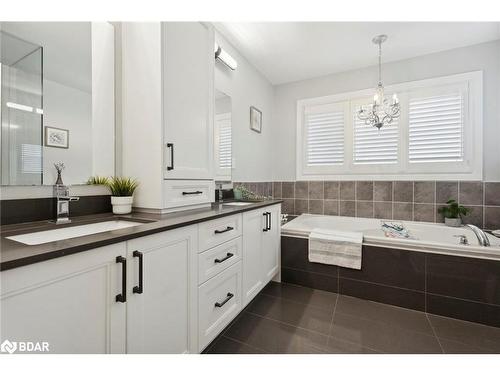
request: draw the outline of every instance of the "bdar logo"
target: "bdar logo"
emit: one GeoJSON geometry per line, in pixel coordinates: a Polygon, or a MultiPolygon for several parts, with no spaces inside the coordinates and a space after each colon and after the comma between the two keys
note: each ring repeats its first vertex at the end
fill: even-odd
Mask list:
{"type": "Polygon", "coordinates": [[[5,340],[0,346],[0,351],[5,353],[6,352],[10,354],[14,353],[17,349],[17,343],[15,342],[10,342],[9,340],[5,340]]]}

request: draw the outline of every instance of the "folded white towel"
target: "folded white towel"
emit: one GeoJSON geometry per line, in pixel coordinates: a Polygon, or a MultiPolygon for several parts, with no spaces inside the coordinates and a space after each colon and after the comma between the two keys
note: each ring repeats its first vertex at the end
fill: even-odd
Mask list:
{"type": "Polygon", "coordinates": [[[312,262],[327,264],[356,269],[361,269],[361,263],[362,245],[363,237],[362,233],[354,232],[331,230],[316,228],[311,231],[309,237],[309,261],[312,262]]]}

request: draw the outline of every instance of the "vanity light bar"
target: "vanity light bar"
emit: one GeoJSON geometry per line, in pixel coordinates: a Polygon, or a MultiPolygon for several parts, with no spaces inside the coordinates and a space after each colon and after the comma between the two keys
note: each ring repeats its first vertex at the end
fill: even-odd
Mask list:
{"type": "Polygon", "coordinates": [[[38,114],[43,114],[43,109],[38,108],[34,108],[30,106],[20,104],[12,102],[6,102],[6,105],[7,107],[15,109],[20,110],[27,112],[34,112],[38,114]]]}
{"type": "Polygon", "coordinates": [[[228,67],[232,70],[235,70],[237,67],[237,61],[228,53],[224,50],[216,43],[215,44],[215,49],[214,47],[215,53],[215,58],[220,60],[222,62],[228,67]]]}

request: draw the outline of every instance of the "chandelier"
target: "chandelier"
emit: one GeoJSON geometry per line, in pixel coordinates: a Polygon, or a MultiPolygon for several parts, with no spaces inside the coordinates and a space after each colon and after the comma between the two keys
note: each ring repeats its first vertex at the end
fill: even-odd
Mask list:
{"type": "Polygon", "coordinates": [[[392,123],[394,119],[400,117],[400,105],[396,94],[393,93],[392,100],[390,100],[384,96],[384,88],[382,83],[381,72],[382,49],[381,44],[387,40],[387,35],[378,35],[372,39],[372,42],[377,45],[379,49],[378,66],[379,81],[373,99],[373,103],[364,107],[362,106],[357,112],[357,117],[366,124],[380,129],[381,127],[392,123]]]}

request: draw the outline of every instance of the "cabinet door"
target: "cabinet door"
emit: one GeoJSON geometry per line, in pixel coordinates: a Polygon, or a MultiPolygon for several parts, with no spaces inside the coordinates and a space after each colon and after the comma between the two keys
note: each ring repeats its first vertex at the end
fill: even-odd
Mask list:
{"type": "Polygon", "coordinates": [[[262,267],[263,261],[262,257],[263,241],[263,231],[265,228],[265,210],[260,209],[243,213],[243,297],[244,305],[248,304],[257,294],[261,290],[264,285],[262,267]]]}
{"type": "Polygon", "coordinates": [[[263,265],[263,273],[264,283],[268,282],[279,272],[280,236],[281,212],[280,205],[276,205],[267,208],[266,212],[269,212],[269,230],[263,233],[263,247],[262,251],[263,265]]]}
{"type": "Polygon", "coordinates": [[[197,226],[190,226],[128,241],[127,246],[130,274],[129,293],[127,315],[127,353],[185,353],[198,350],[196,338],[197,332],[196,321],[197,299],[196,291],[197,287],[197,271],[196,267],[197,247],[197,226]],[[140,287],[140,255],[142,255],[142,293],[133,287],[140,287]]]}
{"type": "Polygon", "coordinates": [[[116,257],[126,255],[126,243],[120,243],[1,272],[0,276],[1,282],[0,310],[1,319],[0,342],[7,340],[14,341],[49,342],[49,353],[125,353],[125,327],[126,303],[116,302],[116,296],[122,293],[122,265],[116,262],[116,257]]]}
{"type": "Polygon", "coordinates": [[[213,30],[211,26],[196,22],[166,22],[162,24],[163,34],[163,103],[164,109],[163,116],[165,136],[165,179],[213,179],[213,93],[214,41],[213,30]]]}

